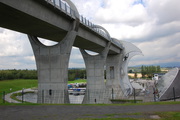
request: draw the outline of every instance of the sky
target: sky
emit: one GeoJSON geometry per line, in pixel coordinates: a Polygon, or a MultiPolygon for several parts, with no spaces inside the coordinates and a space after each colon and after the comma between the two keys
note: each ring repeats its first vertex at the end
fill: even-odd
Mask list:
{"type": "MultiPolygon", "coordinates": [[[[103,26],[110,34],[112,38],[118,38],[116,39],[127,41],[132,43],[142,50],[144,56],[136,56],[130,61],[129,66],[153,65],[174,66],[180,66],[180,15],[180,0],[71,0],[77,7],[79,13],[88,19],[95,24],[103,26]]],[[[36,65],[32,49],[28,39],[27,35],[6,29],[0,27],[0,69],[36,69],[36,65]]],[[[85,67],[83,59],[81,54],[78,48],[73,48],[70,57],[69,68],[81,68],[85,67]]],[[[53,44],[49,41],[41,40],[44,44],[48,45],[53,44]]]]}

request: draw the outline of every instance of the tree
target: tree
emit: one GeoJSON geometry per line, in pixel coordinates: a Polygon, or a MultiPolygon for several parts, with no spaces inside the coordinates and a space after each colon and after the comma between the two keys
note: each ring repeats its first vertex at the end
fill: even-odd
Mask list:
{"type": "Polygon", "coordinates": [[[141,66],[141,70],[142,78],[145,78],[147,75],[148,78],[152,78],[152,77],[154,73],[158,73],[162,71],[161,70],[160,66],[141,66]]]}
{"type": "Polygon", "coordinates": [[[146,72],[145,73],[145,68],[142,64],[141,69],[142,78],[145,78],[146,72]]]}
{"type": "Polygon", "coordinates": [[[135,72],[134,77],[136,80],[137,76],[137,72],[135,72]]]}

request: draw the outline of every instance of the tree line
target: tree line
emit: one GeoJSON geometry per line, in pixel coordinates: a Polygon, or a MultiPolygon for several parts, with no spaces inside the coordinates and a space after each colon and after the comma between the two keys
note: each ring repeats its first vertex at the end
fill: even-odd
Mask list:
{"type": "Polygon", "coordinates": [[[161,67],[159,66],[141,66],[141,70],[142,78],[147,78],[145,77],[149,78],[152,78],[154,73],[161,73],[161,67]]]}
{"type": "Polygon", "coordinates": [[[71,81],[75,80],[76,79],[86,79],[86,70],[84,69],[69,69],[68,72],[68,80],[71,81]]]}
{"type": "MultiPolygon", "coordinates": [[[[0,80],[5,80],[20,79],[37,79],[37,70],[19,70],[14,69],[10,70],[0,70],[0,80]]],[[[69,69],[68,72],[68,77],[70,81],[72,81],[76,79],[82,79],[86,78],[86,70],[84,69],[69,69]]]]}
{"type": "MultiPolygon", "coordinates": [[[[0,80],[4,80],[19,79],[37,79],[37,70],[19,70],[14,69],[10,70],[0,70],[0,80]]],[[[161,71],[161,70],[160,66],[141,66],[141,71],[140,69],[142,76],[142,78],[152,78],[154,72],[155,73],[160,73],[161,71]]],[[[69,69],[68,72],[68,80],[71,81],[78,79],[86,79],[86,70],[84,69],[69,69]]],[[[136,71],[135,73],[137,74],[136,71]]]]}
{"type": "Polygon", "coordinates": [[[26,70],[28,69],[24,70],[19,70],[14,69],[10,70],[0,70],[0,80],[4,80],[19,79],[37,79],[37,71],[35,70],[26,70]]]}

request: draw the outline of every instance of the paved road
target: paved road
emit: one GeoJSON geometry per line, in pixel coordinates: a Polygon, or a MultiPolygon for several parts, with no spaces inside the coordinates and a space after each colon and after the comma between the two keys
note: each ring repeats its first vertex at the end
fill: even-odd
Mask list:
{"type": "MultiPolygon", "coordinates": [[[[83,105],[47,105],[27,106],[20,106],[22,105],[16,106],[0,106],[0,120],[75,120],[79,118],[105,118],[110,117],[106,115],[108,114],[119,114],[113,117],[126,117],[130,116],[125,113],[136,113],[140,112],[145,113],[151,113],[161,111],[159,112],[168,111],[176,111],[180,112],[180,104],[175,104],[177,105],[143,105],[123,106],[119,106],[115,105],[109,106],[103,106],[83,105]]],[[[148,116],[136,115],[135,118],[142,117],[150,117],[148,116]]]]}

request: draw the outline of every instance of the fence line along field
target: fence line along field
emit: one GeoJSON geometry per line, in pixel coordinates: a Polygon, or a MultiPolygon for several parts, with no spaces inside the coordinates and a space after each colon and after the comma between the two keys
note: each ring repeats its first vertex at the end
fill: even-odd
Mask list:
{"type": "Polygon", "coordinates": [[[2,97],[4,90],[6,93],[10,93],[15,91],[22,90],[24,87],[24,89],[29,88],[37,87],[38,83],[38,81],[33,79],[17,79],[13,80],[6,80],[0,81],[0,103],[2,103],[2,97]]]}
{"type": "MultiPolygon", "coordinates": [[[[2,97],[4,91],[6,94],[9,93],[24,89],[29,88],[37,88],[38,84],[38,80],[36,79],[16,79],[14,80],[1,80],[0,83],[0,102],[1,104],[3,102],[2,97]]],[[[79,83],[86,83],[86,80],[84,79],[78,79],[80,80],[68,81],[68,84],[79,83]]]]}

